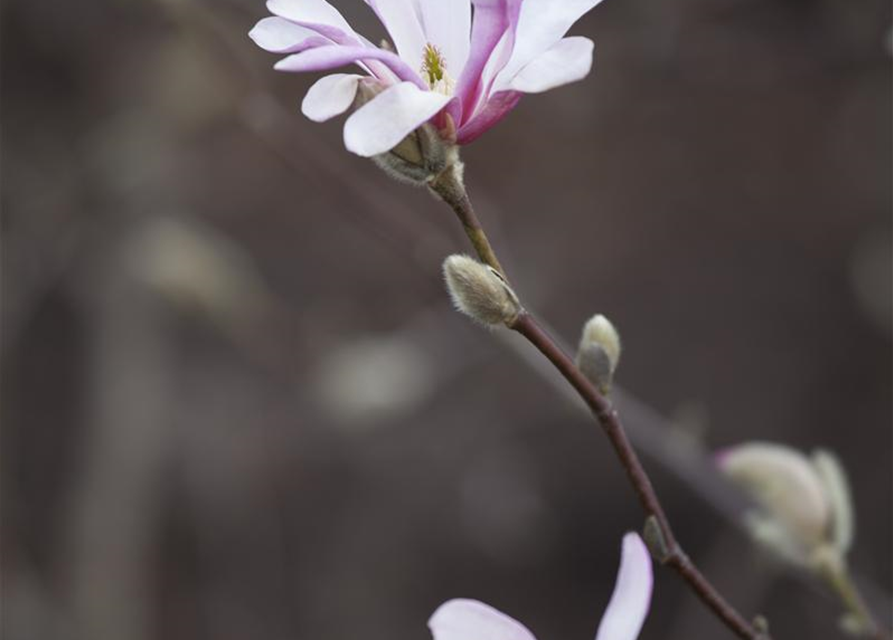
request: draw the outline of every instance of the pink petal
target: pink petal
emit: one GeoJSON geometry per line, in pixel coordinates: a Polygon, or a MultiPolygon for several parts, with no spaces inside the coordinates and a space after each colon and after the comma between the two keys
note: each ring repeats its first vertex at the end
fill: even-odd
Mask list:
{"type": "Polygon", "coordinates": [[[569,37],[561,40],[545,52],[527,64],[512,80],[510,85],[512,89],[526,93],[540,93],[559,86],[580,80],[587,76],[591,69],[594,44],[590,39],[583,37],[569,37]]]}
{"type": "Polygon", "coordinates": [[[366,0],[367,4],[371,6],[388,32],[400,56],[415,70],[421,69],[424,48],[428,41],[422,29],[418,14],[415,0],[366,0]]]}
{"type": "Polygon", "coordinates": [[[435,640],[536,640],[532,633],[518,621],[479,601],[464,599],[455,599],[442,604],[430,618],[428,625],[435,640]]]}
{"type": "Polygon", "coordinates": [[[494,49],[509,27],[512,7],[521,0],[472,0],[474,9],[469,56],[456,84],[455,95],[461,99],[462,112],[461,116],[464,121],[469,120],[482,91],[481,75],[494,49]]]}
{"type": "Polygon", "coordinates": [[[510,59],[494,84],[494,91],[502,90],[508,87],[515,76],[522,68],[555,45],[576,21],[602,0],[524,0],[521,7],[513,51],[510,59]]]}
{"type": "Polygon", "coordinates": [[[653,583],[651,556],[641,538],[635,532],[624,535],[620,568],[612,597],[599,626],[596,640],[636,640],[649,610],[653,583]]]}
{"type": "Polygon", "coordinates": [[[419,4],[422,27],[428,41],[439,48],[444,58],[445,69],[452,78],[457,79],[461,73],[468,58],[470,47],[471,15],[471,0],[419,0],[419,4]]]}
{"type": "Polygon", "coordinates": [[[510,112],[516,106],[522,95],[519,91],[502,91],[490,97],[483,108],[468,122],[461,127],[457,134],[457,142],[461,145],[468,144],[476,139],[490,128],[494,126],[510,112]]]}
{"type": "Polygon", "coordinates": [[[423,91],[410,82],[403,82],[385,90],[350,116],[345,124],[344,138],[347,149],[363,157],[368,157],[389,151],[400,142],[403,138],[436,115],[450,101],[449,97],[435,92],[423,91]]]}
{"type": "Polygon", "coordinates": [[[283,71],[297,72],[330,70],[348,64],[362,61],[379,60],[383,63],[400,79],[411,82],[424,89],[428,87],[418,76],[401,58],[391,52],[380,49],[361,46],[328,45],[315,48],[291,55],[277,62],[274,68],[283,71]]]}
{"type": "Polygon", "coordinates": [[[317,81],[308,91],[302,103],[302,113],[311,120],[318,122],[323,122],[345,112],[354,102],[358,86],[358,82],[363,76],[352,74],[333,74],[324,77],[317,81]]]}
{"type": "Polygon", "coordinates": [[[249,33],[249,37],[259,46],[268,51],[276,53],[292,53],[306,49],[333,43],[329,39],[321,36],[316,32],[279,17],[268,17],[259,21],[249,33]]]}

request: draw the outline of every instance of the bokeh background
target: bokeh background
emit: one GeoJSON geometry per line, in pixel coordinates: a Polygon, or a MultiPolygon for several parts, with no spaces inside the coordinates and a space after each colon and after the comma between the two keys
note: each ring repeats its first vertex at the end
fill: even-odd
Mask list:
{"type": "MultiPolygon", "coordinates": [[[[279,74],[245,34],[265,12],[260,0],[95,0],[88,2],[4,0],[2,7],[2,158],[3,278],[2,511],[3,635],[10,640],[360,639],[428,638],[425,622],[439,602],[458,595],[483,599],[521,619],[542,638],[590,638],[612,589],[622,532],[640,527],[641,514],[601,433],[518,342],[476,328],[450,310],[439,276],[442,258],[467,246],[449,211],[424,193],[390,181],[370,163],[343,151],[340,122],[312,124],[298,110],[311,77],[279,74]]],[[[627,348],[619,374],[629,421],[681,539],[697,562],[743,611],[768,615],[777,638],[839,638],[836,606],[821,589],[771,563],[734,527],[714,480],[697,470],[703,452],[754,438],[834,450],[849,469],[859,522],[853,564],[878,614],[889,619],[891,583],[891,9],[885,0],[607,0],[572,30],[597,40],[594,73],[584,82],[525,100],[508,119],[464,151],[469,189],[521,294],[570,342],[591,313],[606,312],[620,326],[627,348]]],[[[660,570],[645,639],[730,638],[673,574],[660,570]]],[[[360,32],[385,35],[360,0],[336,2],[360,32]]]]}

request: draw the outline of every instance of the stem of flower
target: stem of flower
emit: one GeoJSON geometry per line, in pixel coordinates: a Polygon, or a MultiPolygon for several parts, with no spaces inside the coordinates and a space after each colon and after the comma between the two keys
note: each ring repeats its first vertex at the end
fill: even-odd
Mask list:
{"type": "MultiPolygon", "coordinates": [[[[698,596],[730,630],[740,638],[747,640],[771,640],[770,636],[750,623],[727,602],[693,563],[678,543],[651,482],[627,436],[617,412],[610,403],[579,370],[574,362],[556,343],[528,312],[522,311],[509,328],[523,336],[544,355],[573,387],[589,408],[609,439],[647,516],[653,517],[660,529],[667,551],[661,562],[675,570],[698,596]]],[[[451,167],[430,184],[430,188],[452,207],[462,224],[480,260],[497,270],[505,277],[505,273],[476,215],[460,177],[462,170],[451,167]]]]}
{"type": "Polygon", "coordinates": [[[872,638],[876,640],[890,640],[889,636],[873,617],[865,603],[842,557],[837,555],[828,555],[825,562],[820,563],[818,568],[827,583],[836,594],[847,610],[847,615],[844,619],[844,625],[850,629],[854,635],[872,638]]]}
{"type": "Polygon", "coordinates": [[[499,272],[508,283],[507,276],[496,255],[473,208],[462,180],[462,167],[461,162],[457,160],[455,164],[451,165],[430,184],[429,188],[449,205],[457,215],[479,259],[499,272]]]}

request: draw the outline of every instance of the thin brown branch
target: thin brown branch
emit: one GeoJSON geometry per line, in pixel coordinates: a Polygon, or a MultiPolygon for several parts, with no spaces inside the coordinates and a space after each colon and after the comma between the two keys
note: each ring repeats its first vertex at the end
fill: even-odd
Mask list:
{"type": "Polygon", "coordinates": [[[461,164],[450,166],[429,185],[432,191],[447,203],[457,215],[467,236],[480,260],[493,268],[506,278],[506,273],[499,261],[474,210],[461,178],[462,169],[461,164]]]}
{"type": "Polygon", "coordinates": [[[651,482],[625,432],[617,412],[606,398],[600,394],[592,384],[580,371],[569,356],[562,351],[529,313],[522,313],[510,328],[522,335],[546,357],[574,388],[590,409],[608,437],[647,516],[653,516],[658,523],[665,545],[666,554],[660,561],[676,571],[698,596],[738,637],[751,640],[760,639],[768,640],[769,636],[758,630],[731,606],[693,563],[678,543],[651,482]]]}

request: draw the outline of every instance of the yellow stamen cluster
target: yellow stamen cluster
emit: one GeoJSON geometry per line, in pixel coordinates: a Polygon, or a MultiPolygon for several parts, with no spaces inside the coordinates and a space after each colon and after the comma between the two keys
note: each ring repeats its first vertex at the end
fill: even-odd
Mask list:
{"type": "Polygon", "coordinates": [[[422,73],[432,90],[438,82],[444,79],[446,63],[439,49],[435,46],[429,43],[425,47],[423,54],[422,73]]]}

